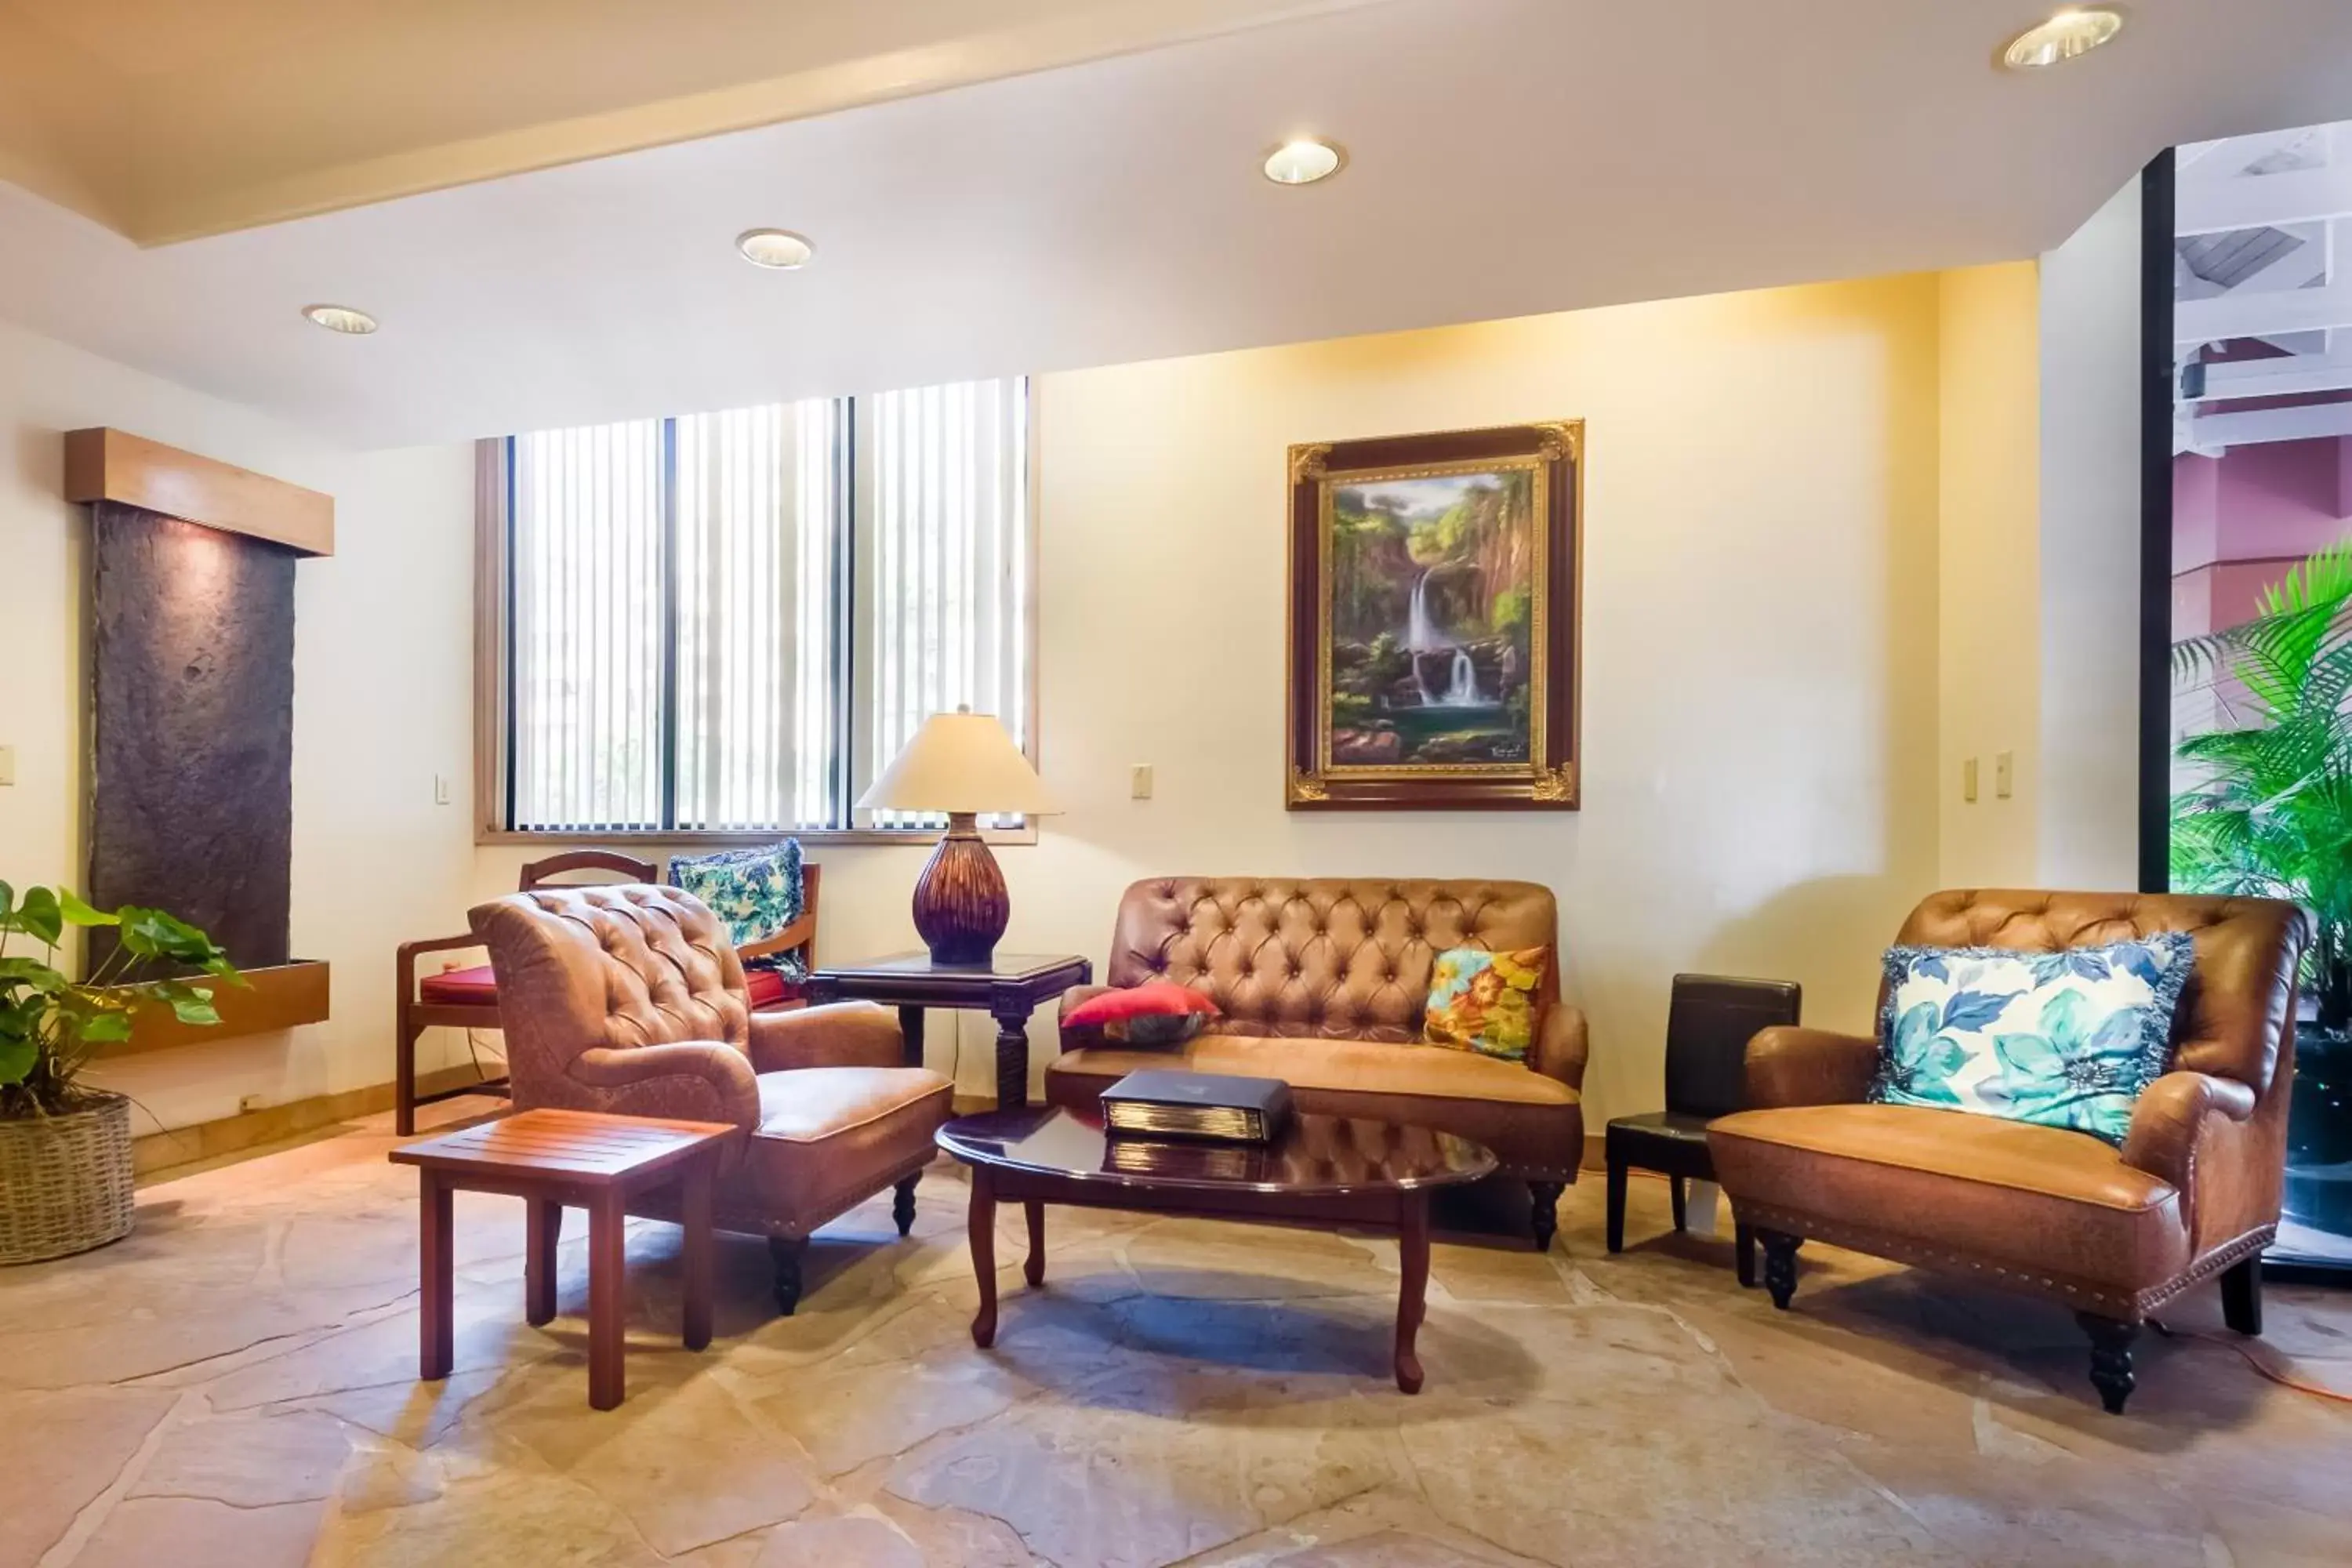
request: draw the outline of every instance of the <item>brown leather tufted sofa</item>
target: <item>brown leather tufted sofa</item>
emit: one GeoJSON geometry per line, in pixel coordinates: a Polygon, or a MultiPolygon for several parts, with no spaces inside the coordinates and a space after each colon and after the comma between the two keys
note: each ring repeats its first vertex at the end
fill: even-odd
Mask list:
{"type": "MultiPolygon", "coordinates": [[[[903,1041],[894,1015],[872,1004],[848,1003],[790,1012],[751,1013],[741,963],[717,916],[691,896],[673,888],[625,884],[539,889],[494,900],[470,910],[471,928],[492,954],[516,1104],[735,1123],[744,1138],[724,1154],[714,1209],[719,1228],[769,1237],[780,1309],[789,1316],[801,1294],[801,1258],[812,1231],[886,1187],[897,1186],[896,1217],[902,1236],[912,1226],[914,1188],[949,1110],[950,1082],[943,1075],[903,1065],[903,1041]]],[[[641,1213],[674,1220],[673,1194],[649,1194],[641,1213]]]]}
{"type": "Polygon", "coordinates": [[[1062,1054],[1046,1070],[1051,1102],[1085,1107],[1128,1071],[1180,1065],[1194,1070],[1286,1079],[1299,1109],[1428,1126],[1471,1138],[1494,1149],[1504,1171],[1529,1181],[1538,1247],[1549,1247],[1559,1194],[1578,1173],[1583,1136],[1580,1089],[1588,1047],[1584,1015],[1559,1000],[1557,907],[1549,889],[1527,882],[1181,877],[1137,881],[1121,897],[1104,986],[1077,987],[1063,997],[1062,1013],[1107,989],[1168,978],[1207,994],[1224,1015],[1198,1037],[1175,1049],[1127,1048],[1104,1042],[1097,1031],[1062,1029],[1062,1054]],[[1521,1064],[1420,1043],[1433,956],[1459,946],[1551,949],[1528,1063],[1521,1064]]]}
{"type": "Polygon", "coordinates": [[[1790,1304],[1799,1240],[1807,1237],[2021,1291],[2074,1308],[2092,1343],[2091,1377],[2108,1410],[2120,1412],[2133,1387],[2130,1346],[2146,1318],[2182,1292],[2221,1276],[2227,1320],[2240,1332],[2260,1332],[2259,1253],[2274,1237],[2281,1208],[2298,963],[2310,934],[2306,917],[2291,904],[2263,900],[2002,890],[1938,892],[1919,904],[1902,928],[1896,943],[2057,952],[2174,931],[2192,933],[2196,967],[2176,1013],[2170,1068],[2141,1096],[2121,1149],[2087,1134],[1958,1111],[1864,1102],[1879,1059],[1876,1040],[1795,1026],[1765,1029],[1748,1046],[1748,1110],[1712,1123],[1708,1138],[1718,1178],[1739,1222],[1762,1242],[1774,1305],[1790,1304]]]}

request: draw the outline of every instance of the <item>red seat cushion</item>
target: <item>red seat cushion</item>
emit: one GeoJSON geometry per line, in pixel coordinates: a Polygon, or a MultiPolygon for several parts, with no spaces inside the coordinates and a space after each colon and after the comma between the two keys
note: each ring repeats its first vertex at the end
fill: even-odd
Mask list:
{"type": "MultiPolygon", "coordinates": [[[[496,1005],[497,989],[493,968],[486,964],[468,968],[450,970],[419,979],[418,998],[428,1005],[496,1005]]],[[[754,1011],[776,1008],[803,999],[806,983],[789,979],[772,969],[747,970],[750,1007],[754,1011]]]]}
{"type": "Polygon", "coordinates": [[[495,1005],[497,999],[495,976],[491,965],[483,964],[467,968],[448,970],[421,978],[418,986],[419,1000],[426,1004],[477,1005],[495,1005]]]}
{"type": "Polygon", "coordinates": [[[746,970],[750,1008],[753,1011],[773,1009],[804,999],[806,988],[804,981],[791,979],[772,969],[761,968],[746,970]]]}

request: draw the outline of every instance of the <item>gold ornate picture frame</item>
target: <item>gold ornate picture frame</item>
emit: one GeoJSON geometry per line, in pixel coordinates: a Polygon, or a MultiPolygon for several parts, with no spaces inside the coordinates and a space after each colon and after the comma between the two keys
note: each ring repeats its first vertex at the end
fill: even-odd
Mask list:
{"type": "Polygon", "coordinates": [[[1291,447],[1286,805],[1291,809],[1576,809],[1578,801],[1582,422],[1557,422],[1291,447]]]}

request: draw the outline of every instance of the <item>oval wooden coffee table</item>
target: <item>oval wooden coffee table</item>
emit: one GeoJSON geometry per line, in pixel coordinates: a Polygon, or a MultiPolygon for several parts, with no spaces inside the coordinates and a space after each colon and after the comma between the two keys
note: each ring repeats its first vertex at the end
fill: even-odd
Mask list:
{"type": "Polygon", "coordinates": [[[951,1121],[936,1134],[939,1145],[971,1170],[970,1241],[981,1300],[971,1331],[978,1346],[992,1345],[997,1324],[994,1210],[1001,1200],[1024,1204],[1030,1235],[1024,1274],[1033,1289],[1045,1280],[1044,1205],[1054,1204],[1274,1223],[1393,1227],[1399,1232],[1402,1265],[1393,1363],[1396,1383],[1407,1394],[1418,1393],[1424,1378],[1414,1347],[1423,1315],[1429,1259],[1428,1194],[1432,1189],[1476,1180],[1496,1169],[1496,1156],[1483,1146],[1448,1133],[1371,1121],[1300,1113],[1272,1145],[1242,1145],[1107,1135],[1097,1112],[1050,1108],[994,1112],[951,1121]]]}

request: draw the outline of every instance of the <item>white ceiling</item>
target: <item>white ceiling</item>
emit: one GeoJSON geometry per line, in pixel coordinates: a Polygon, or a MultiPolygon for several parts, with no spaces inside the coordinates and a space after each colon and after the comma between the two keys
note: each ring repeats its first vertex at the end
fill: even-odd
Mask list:
{"type": "Polygon", "coordinates": [[[2352,8],[2336,0],[2139,0],[2120,42],[2067,68],[2027,77],[1995,70],[1994,51],[2040,7],[2019,0],[1403,0],[151,249],[12,187],[0,187],[0,310],[33,329],[364,445],[386,445],[1482,319],[1652,298],[2025,257],[2055,244],[2163,145],[2352,116],[2352,8]],[[1265,147],[1303,128],[1342,140],[1352,161],[1328,185],[1286,191],[1255,173],[1265,147]],[[763,224],[812,235],[818,259],[802,273],[761,272],[733,254],[732,236],[763,224]],[[365,307],[385,322],[374,338],[340,339],[301,322],[297,308],[321,299],[365,307]]]}

